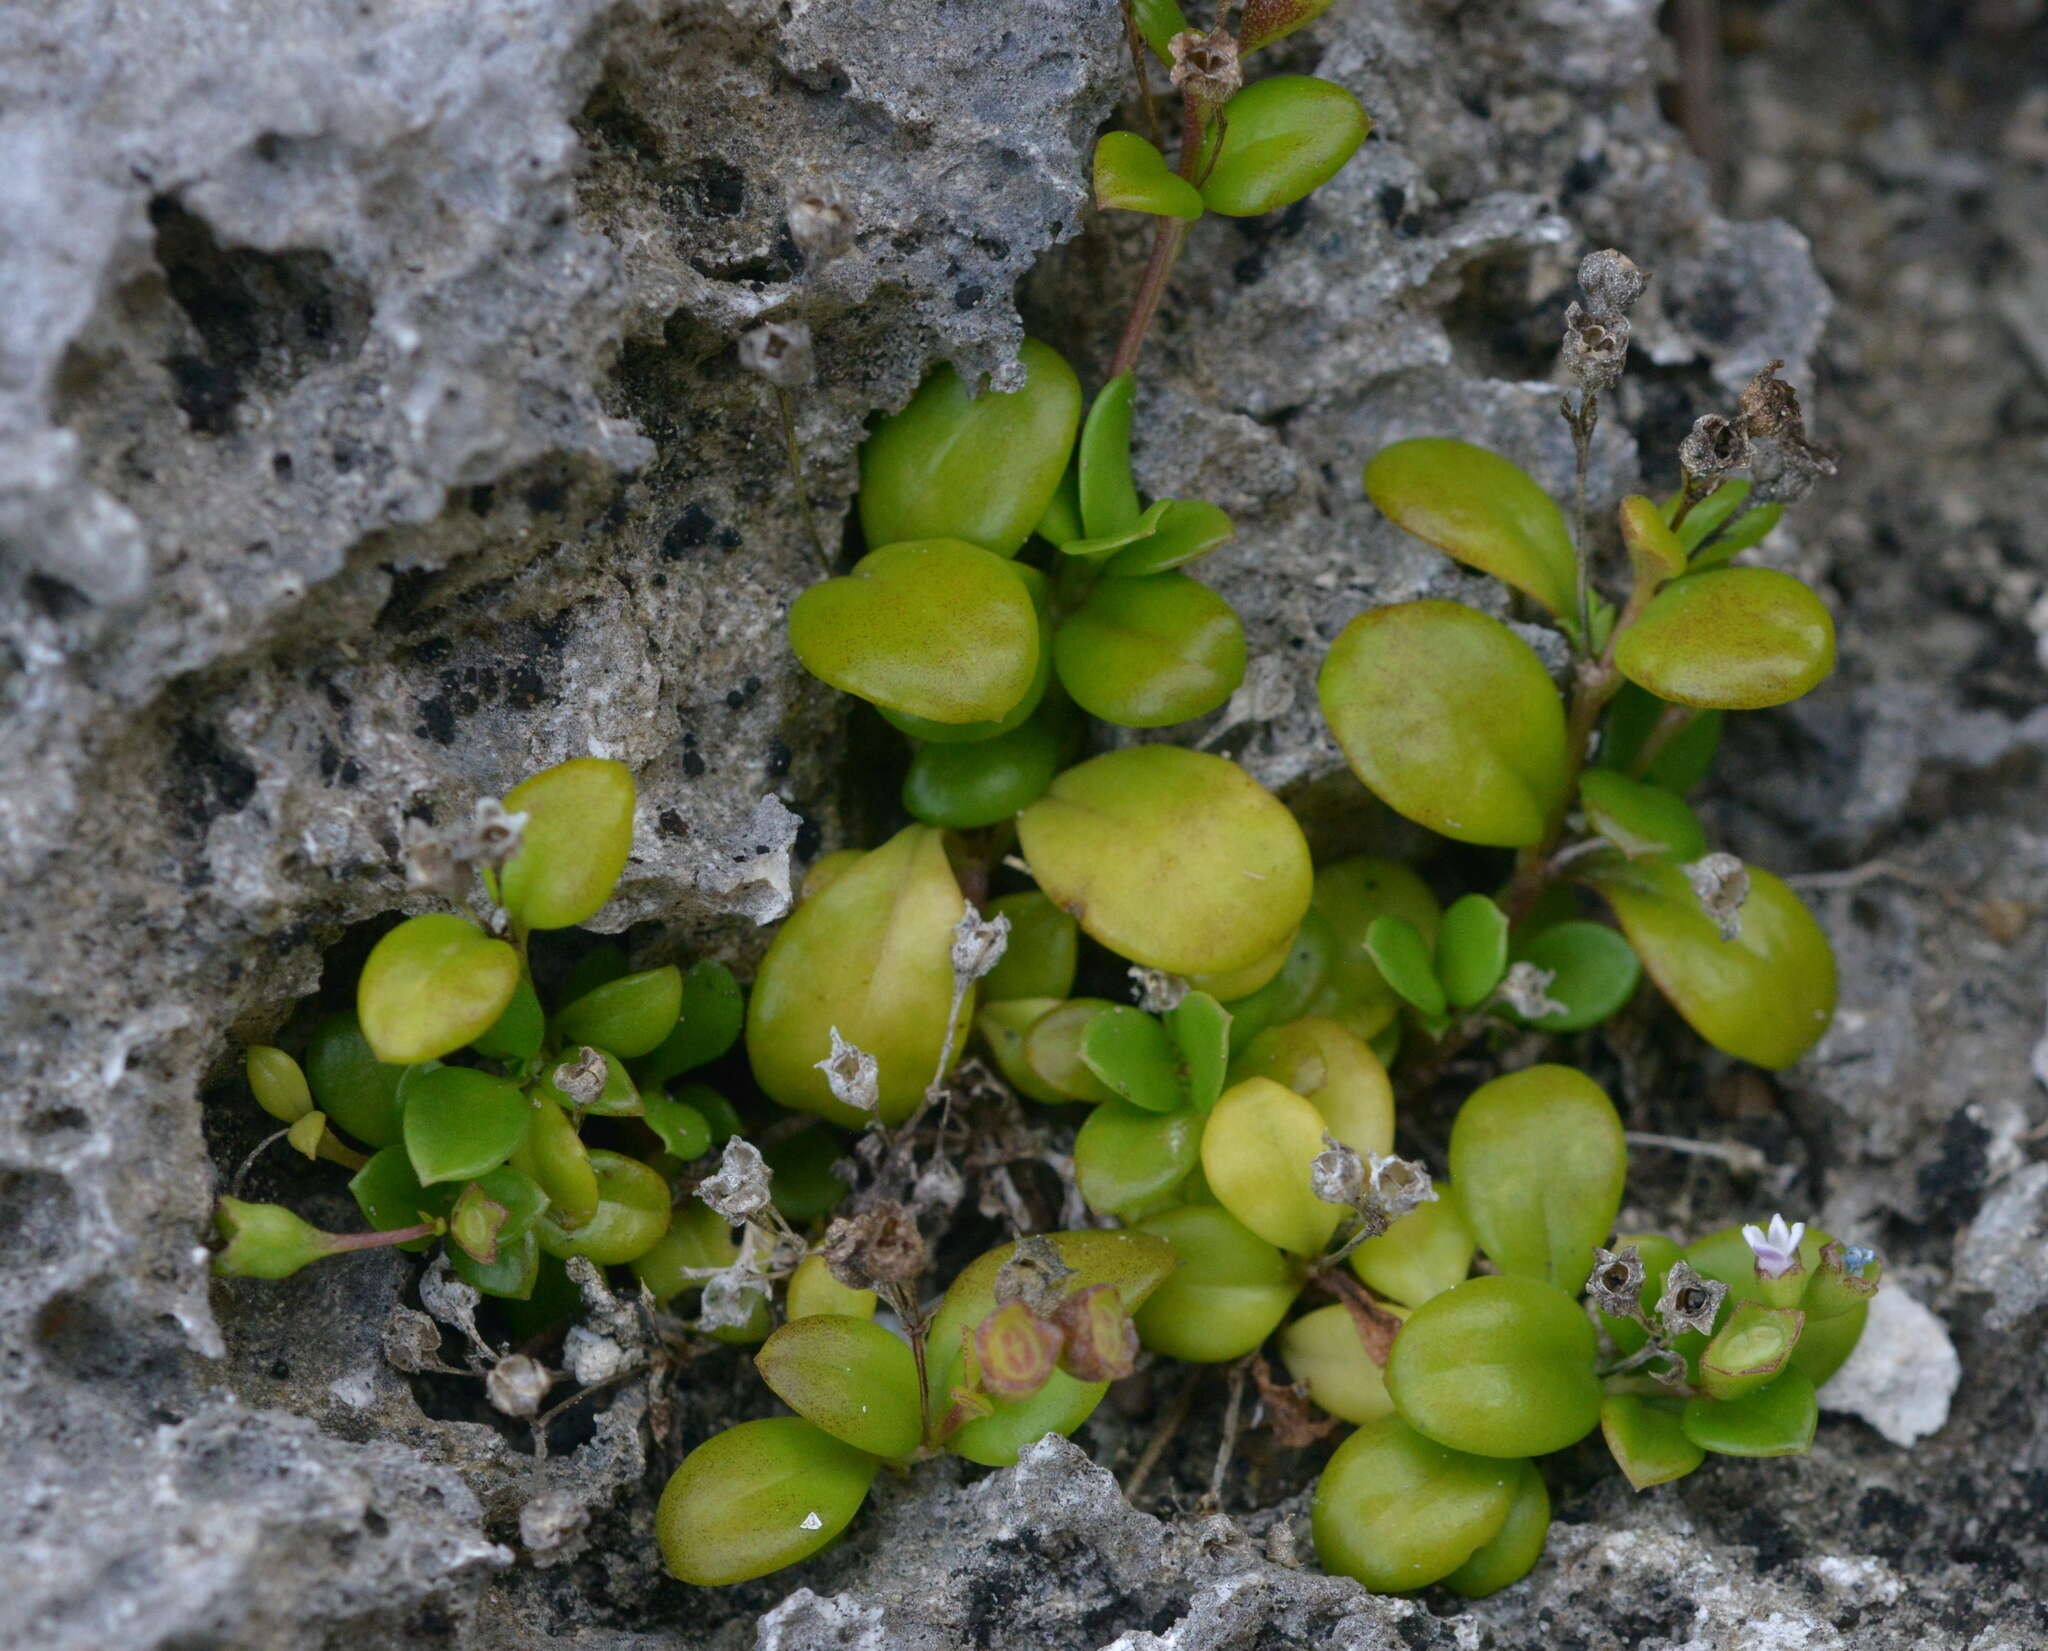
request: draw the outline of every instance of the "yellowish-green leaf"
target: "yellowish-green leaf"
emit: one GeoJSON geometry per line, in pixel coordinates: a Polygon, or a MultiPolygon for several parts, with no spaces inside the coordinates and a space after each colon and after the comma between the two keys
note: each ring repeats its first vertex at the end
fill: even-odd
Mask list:
{"type": "Polygon", "coordinates": [[[527,814],[520,851],[499,873],[500,900],[516,924],[532,930],[554,930],[582,923],[603,908],[627,863],[631,849],[636,793],[631,771],[617,761],[587,757],[572,759],[536,774],[514,788],[502,801],[508,811],[527,814]]]}
{"type": "Polygon", "coordinates": [[[1319,695],[1326,718],[1354,771],[1381,800],[1409,819],[1459,841],[1517,848],[1540,842],[1565,800],[1567,780],[1565,716],[1561,699],[1537,655],[1500,622],[1461,604],[1426,600],[1370,610],[1350,622],[1332,647],[1319,676],[1319,695]]]}
{"type": "Polygon", "coordinates": [[[1093,186],[1097,206],[1106,210],[1118,209],[1191,220],[1200,218],[1205,208],[1199,190],[1172,171],[1158,148],[1134,133],[1113,131],[1098,139],[1093,166],[1093,186]]]}
{"type": "Polygon", "coordinates": [[[1289,810],[1240,768],[1224,759],[1174,746],[1148,745],[1108,752],[1069,769],[1018,818],[1021,847],[1042,889],[1095,939],[1132,961],[1188,976],[1244,967],[1285,944],[1306,913],[1313,879],[1305,839],[1289,810]]]}
{"type": "Polygon", "coordinates": [[[1808,586],[1771,568],[1723,568],[1693,575],[1666,587],[1615,643],[1614,662],[1624,675],[1666,702],[1705,708],[1758,709],[1798,699],[1825,679],[1835,664],[1835,628],[1825,606],[1808,586]]]}
{"type": "Polygon", "coordinates": [[[1749,893],[1738,914],[1740,932],[1728,941],[1697,899],[1682,867],[1667,861],[1646,860],[1600,872],[1595,884],[1611,902],[1630,941],[1656,985],[1699,1034],[1718,1049],[1771,1070],[1789,1066],[1815,1045],[1832,1021],[1837,987],[1835,959],[1825,934],[1790,888],[1763,868],[1749,866],[1749,893]]]}
{"type": "Polygon", "coordinates": [[[410,918],[380,939],[365,962],[357,987],[357,1013],[363,1035],[379,1062],[411,1065],[452,1053],[492,1027],[514,995],[522,971],[518,954],[508,943],[488,936],[467,920],[450,914],[430,913],[410,918]]]}
{"type": "Polygon", "coordinates": [[[1575,624],[1577,559],[1563,515],[1554,502],[1523,469],[1497,453],[1461,440],[1429,437],[1398,442],[1381,451],[1364,470],[1367,495],[1390,520],[1462,562],[1525,592],[1572,628],[1575,624]]]}

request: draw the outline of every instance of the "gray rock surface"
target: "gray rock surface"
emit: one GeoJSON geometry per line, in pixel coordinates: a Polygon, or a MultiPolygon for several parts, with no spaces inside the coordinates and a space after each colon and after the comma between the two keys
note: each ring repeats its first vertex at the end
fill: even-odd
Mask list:
{"type": "MultiPolygon", "coordinates": [[[[801,861],[884,820],[892,758],[785,654],[782,609],[819,568],[794,512],[774,404],[735,364],[735,337],[763,318],[804,318],[818,335],[819,381],[797,404],[817,511],[840,520],[864,417],[901,401],[933,359],[1002,377],[1024,318],[1099,374],[1143,247],[1085,210],[1088,145],[1129,74],[1113,7],[1090,0],[682,0],[102,6],[58,0],[0,17],[0,1157],[0,1644],[75,1647],[1028,1645],[1039,1651],[1240,1645],[2012,1648],[2048,1644],[2036,1584],[2048,1557],[2041,1090],[2031,1067],[2048,946],[2048,858],[2041,834],[2048,376],[2033,299],[2048,269],[2048,114],[2027,77],[2041,38],[1895,1],[1738,8],[1761,34],[1727,75],[1726,217],[1656,105],[1668,61],[1649,0],[1345,0],[1273,58],[1350,84],[1380,123],[1359,160],[1304,208],[1197,233],[1147,357],[1139,463],[1147,487],[1217,497],[1242,533],[1210,566],[1272,663],[1193,738],[1239,756],[1301,806],[1325,847],[1395,839],[1335,762],[1310,691],[1323,643],[1373,601],[1482,591],[1372,513],[1356,472],[1381,442],[1425,429],[1491,441],[1560,488],[1570,466],[1550,358],[1577,255],[1619,243],[1656,274],[1594,492],[1667,486],[1675,436],[1769,357],[1784,357],[1845,470],[1763,553],[1818,580],[1842,619],[1843,670],[1820,695],[1737,728],[1709,812],[1732,847],[1802,874],[1844,957],[1844,1015],[1815,1058],[1776,1082],[1729,1071],[1660,1027],[1616,1044],[1616,1089],[1639,1128],[1743,1140],[1780,1166],[1761,1184],[1697,1158],[1645,1167],[1643,1220],[1715,1226],[1777,1197],[1880,1245],[1956,1340],[1962,1375],[1949,1422],[1910,1452],[1840,1419],[1801,1464],[1731,1462],[1646,1498],[1567,1460],[1550,1554],[1528,1582],[1476,1607],[1383,1601],[1281,1564],[1313,1457],[1249,1444],[1224,1496],[1245,1530],[1129,1512],[1067,1446],[977,1483],[930,1471],[803,1572],[709,1597],[660,1578],[647,1537],[653,1494],[680,1449],[765,1396],[729,1353],[587,1400],[540,1459],[523,1430],[478,1421],[474,1376],[395,1371],[383,1336],[410,1268],[365,1255],[276,1286],[208,1286],[200,1243],[212,1195],[259,1134],[232,1095],[204,1102],[242,1041],[270,1034],[406,900],[392,858],[403,814],[460,810],[540,764],[591,751],[629,760],[642,787],[635,860],[607,920],[648,960],[715,952],[745,966],[801,861]],[[805,270],[781,222],[791,191],[828,186],[861,226],[845,260],[805,270]]],[[[341,1221],[332,1181],[267,1157],[250,1186],[341,1221]]],[[[1169,1514],[1206,1481],[1213,1422],[1160,1481],[1169,1514]]],[[[1082,1443],[1121,1466],[1146,1430],[1108,1414],[1082,1443]]]]}

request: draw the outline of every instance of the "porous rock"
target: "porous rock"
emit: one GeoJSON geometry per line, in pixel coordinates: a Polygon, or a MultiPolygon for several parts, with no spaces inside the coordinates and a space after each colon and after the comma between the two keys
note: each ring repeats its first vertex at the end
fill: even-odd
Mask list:
{"type": "MultiPolygon", "coordinates": [[[[1552,359],[1578,255],[1618,244],[1651,271],[1630,374],[1595,447],[1591,509],[1668,481],[1676,436],[1767,359],[1847,364],[1810,404],[1845,477],[1758,555],[1820,580],[1842,617],[1843,671],[1820,695],[1739,727],[1707,810],[1719,837],[1767,863],[1837,878],[1810,891],[1844,954],[1844,1018],[1814,1060],[1717,1125],[1711,1061],[1628,1091],[1632,1123],[1757,1137],[1835,1229],[1904,1255],[1963,1356],[1952,1419],[1912,1451],[1835,1420],[1806,1464],[1720,1462],[1669,1494],[1574,1493],[1531,1580],[1480,1607],[1398,1604],[1261,1558],[1217,1525],[1173,1526],[1121,1509],[1107,1480],[1058,1443],[978,1485],[930,1468],[804,1571],[711,1597],[661,1579],[646,1533],[659,1477],[681,1446],[766,1400],[736,1359],[706,1358],[669,1390],[622,1383],[547,1460],[476,1415],[474,1376],[394,1371],[381,1332],[412,1287],[408,1260],[359,1255],[276,1285],[208,1285],[201,1242],[213,1190],[262,1134],[244,1101],[210,1088],[407,903],[392,859],[403,815],[450,817],[544,763],[588,753],[629,761],[641,785],[635,858],[605,924],[651,962],[713,950],[745,968],[804,859],[872,832],[887,805],[869,728],[787,660],[781,614],[822,563],[797,519],[774,398],[737,366],[737,335],[769,318],[812,326],[820,378],[793,406],[831,559],[865,417],[902,402],[934,359],[1006,382],[1020,316],[1099,369],[1142,254],[1142,228],[1085,214],[1088,145],[1128,73],[1114,8],[1075,0],[676,0],[107,8],[60,0],[0,20],[0,1006],[0,1582],[0,1640],[52,1647],[568,1646],[1029,1644],[1037,1651],[1259,1643],[2005,1647],[2040,1643],[2042,1415],[2038,1087],[2029,1068],[2048,927],[2038,820],[2041,578],[2025,550],[2047,509],[2027,293],[2048,256],[2020,55],[1994,35],[1930,39],[1900,0],[1860,33],[1821,0],[1769,7],[1770,46],[1730,77],[1732,219],[1656,106],[1663,57],[1649,0],[1346,0],[1270,56],[1358,91],[1379,132],[1331,187],[1281,215],[1199,227],[1146,358],[1138,467],[1149,490],[1216,497],[1241,533],[1205,570],[1245,612],[1260,668],[1230,708],[1187,737],[1239,756],[1308,812],[1323,847],[1400,841],[1343,771],[1313,709],[1314,663],[1352,613],[1414,595],[1500,598],[1375,517],[1356,478],[1377,445],[1421,432],[1488,441],[1562,494],[1571,470],[1552,359]],[[854,249],[806,269],[781,223],[789,193],[818,186],[849,204],[854,249]],[[1831,313],[1802,229],[1846,304],[1831,313]],[[1894,256],[1897,223],[1934,226],[1894,256]]],[[[1727,1219],[1762,1190],[1714,1167],[1649,1187],[1658,1211],[1727,1219]]],[[[271,1155],[247,1189],[345,1225],[333,1180],[271,1155]]]]}

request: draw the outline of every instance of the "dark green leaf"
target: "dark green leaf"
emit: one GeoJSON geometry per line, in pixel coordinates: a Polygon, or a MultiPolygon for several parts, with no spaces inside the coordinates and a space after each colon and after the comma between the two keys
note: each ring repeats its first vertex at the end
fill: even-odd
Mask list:
{"type": "Polygon", "coordinates": [[[1435,947],[1435,972],[1451,1005],[1459,1009],[1472,1009],[1490,996],[1507,969],[1509,922],[1501,908],[1483,894],[1470,893],[1455,901],[1445,912],[1435,947]]]}
{"type": "Polygon", "coordinates": [[[1423,1014],[1432,1018],[1444,1016],[1449,1006],[1442,986],[1436,977],[1431,950],[1416,926],[1403,917],[1385,915],[1375,918],[1367,929],[1366,947],[1385,981],[1409,1004],[1423,1014]]]}
{"type": "Polygon", "coordinates": [[[423,1186],[472,1179],[500,1166],[527,1136],[534,1105],[514,1083],[480,1072],[456,1067],[440,1067],[407,1080],[403,1132],[407,1152],[423,1186]]]}

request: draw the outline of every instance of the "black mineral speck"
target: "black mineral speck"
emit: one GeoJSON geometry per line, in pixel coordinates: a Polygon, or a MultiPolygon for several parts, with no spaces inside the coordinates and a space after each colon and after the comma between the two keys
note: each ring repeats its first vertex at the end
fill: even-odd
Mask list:
{"type": "Polygon", "coordinates": [[[702,776],[706,771],[707,766],[702,756],[694,750],[685,750],[682,760],[682,765],[685,776],[693,779],[702,776]]]}

